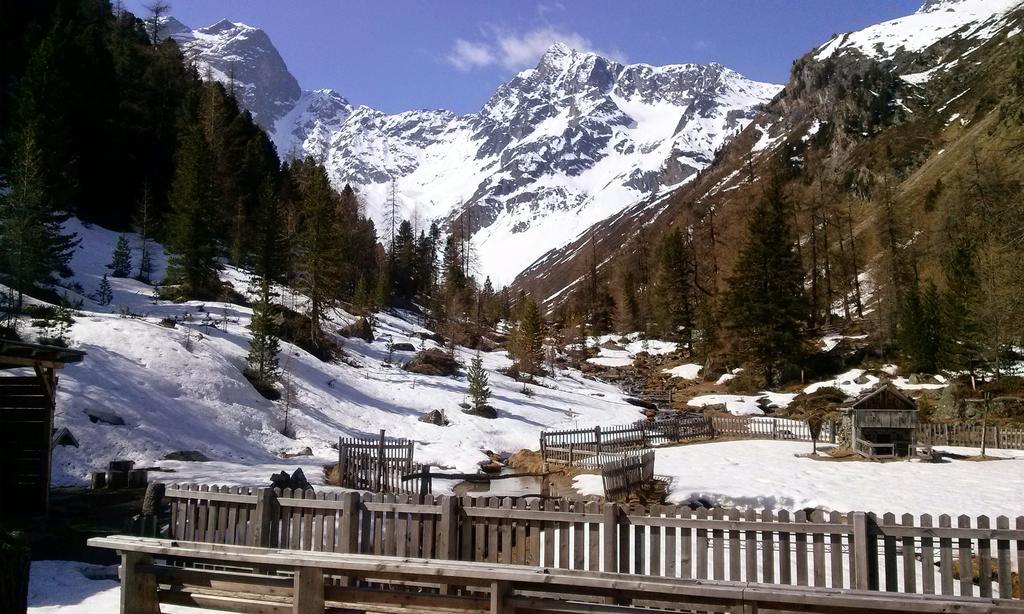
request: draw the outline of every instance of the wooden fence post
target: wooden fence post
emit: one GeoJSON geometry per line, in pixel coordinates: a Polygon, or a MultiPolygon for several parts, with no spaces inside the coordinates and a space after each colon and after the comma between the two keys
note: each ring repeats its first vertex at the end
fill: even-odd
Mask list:
{"type": "Polygon", "coordinates": [[[341,495],[341,500],[343,504],[338,537],[338,552],[345,553],[359,553],[358,533],[359,527],[359,516],[361,496],[358,492],[346,492],[341,495]]]}
{"type": "Polygon", "coordinates": [[[596,451],[598,455],[598,460],[600,460],[600,456],[602,451],[601,436],[601,429],[600,425],[594,427],[594,433],[596,445],[596,451]]]}
{"type": "Polygon", "coordinates": [[[272,546],[271,541],[272,525],[277,520],[279,507],[276,494],[272,488],[262,488],[257,490],[257,501],[254,516],[251,520],[254,531],[254,538],[253,542],[255,546],[268,548],[272,546]]]}
{"type": "Polygon", "coordinates": [[[325,603],[323,570],[319,568],[307,567],[296,567],[293,582],[293,614],[319,614],[324,612],[325,603]]]}
{"type": "MultiPolygon", "coordinates": [[[[441,511],[440,519],[441,529],[437,551],[439,556],[447,560],[458,560],[460,551],[459,546],[459,509],[461,502],[458,497],[447,495],[442,498],[440,503],[441,511]]],[[[441,584],[439,593],[446,595],[458,592],[458,587],[441,584]]],[[[519,547],[526,548],[526,544],[520,544],[519,547]]]]}
{"type": "Polygon", "coordinates": [[[338,467],[339,479],[339,486],[346,487],[352,487],[346,483],[348,459],[347,456],[347,448],[343,442],[343,438],[339,437],[339,463],[338,467]]]}
{"type": "Polygon", "coordinates": [[[120,572],[121,580],[120,603],[120,613],[125,614],[152,614],[159,611],[156,577],[149,573],[140,573],[137,568],[141,564],[147,564],[151,562],[151,555],[135,552],[122,552],[120,572]]]}
{"type": "Polygon", "coordinates": [[[608,572],[618,572],[618,559],[616,549],[616,541],[618,534],[618,505],[611,501],[605,501],[604,505],[602,554],[603,558],[603,571],[608,572]]]}
{"type": "Polygon", "coordinates": [[[860,590],[878,590],[878,573],[877,548],[872,546],[877,539],[871,532],[871,520],[865,512],[853,512],[851,520],[853,527],[853,542],[851,546],[854,550],[854,588],[860,590]]]}
{"type": "Polygon", "coordinates": [[[772,419],[772,439],[775,440],[777,439],[777,421],[774,419],[772,419]]]}
{"type": "Polygon", "coordinates": [[[374,492],[381,492],[381,488],[385,463],[384,461],[385,449],[385,430],[381,429],[380,431],[378,447],[377,462],[374,474],[374,492]]]}

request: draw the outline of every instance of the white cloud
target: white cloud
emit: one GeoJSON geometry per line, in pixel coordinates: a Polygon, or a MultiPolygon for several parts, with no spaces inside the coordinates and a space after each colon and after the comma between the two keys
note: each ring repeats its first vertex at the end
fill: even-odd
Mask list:
{"type": "Polygon", "coordinates": [[[461,71],[468,71],[475,68],[487,66],[493,64],[496,59],[492,51],[490,46],[485,43],[474,43],[460,38],[455,41],[451,52],[446,57],[447,61],[456,68],[461,71]]]}
{"type": "Polygon", "coordinates": [[[459,70],[465,71],[499,64],[510,70],[517,70],[534,66],[547,49],[558,41],[578,51],[592,52],[615,61],[626,62],[625,54],[616,49],[605,51],[595,48],[591,41],[577,32],[560,30],[554,27],[546,26],[520,33],[498,30],[494,30],[489,39],[475,42],[457,38],[451,51],[446,57],[447,61],[459,70]]]}

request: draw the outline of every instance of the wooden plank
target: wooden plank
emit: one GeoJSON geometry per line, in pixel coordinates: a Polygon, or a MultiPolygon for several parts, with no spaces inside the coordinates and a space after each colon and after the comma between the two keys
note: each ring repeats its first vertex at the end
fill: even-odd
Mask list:
{"type": "MultiPolygon", "coordinates": [[[[903,586],[902,592],[913,593],[917,593],[916,569],[917,563],[915,546],[916,542],[915,538],[910,536],[902,537],[903,586]]],[[[914,518],[912,514],[905,513],[901,517],[901,524],[904,526],[914,526],[914,518]]]]}
{"type": "MultiPolygon", "coordinates": [[[[296,508],[291,516],[290,542],[290,548],[296,550],[303,550],[303,543],[308,543],[308,537],[305,535],[308,525],[303,516],[308,512],[300,508],[296,508]]],[[[303,499],[305,494],[302,489],[293,489],[292,497],[303,499]]]]}
{"type": "Polygon", "coordinates": [[[619,571],[618,564],[617,539],[618,537],[618,504],[606,500],[603,504],[602,548],[603,566],[602,571],[609,572],[615,572],[619,571]]]}
{"type": "MultiPolygon", "coordinates": [[[[979,579],[978,583],[980,596],[987,598],[992,597],[992,586],[991,571],[992,567],[991,552],[991,541],[988,539],[978,539],[978,550],[977,559],[979,570],[979,579]]],[[[990,525],[990,520],[988,516],[983,515],[978,517],[977,522],[977,527],[983,529],[988,529],[990,525]]]]}
{"type": "MultiPolygon", "coordinates": [[[[212,501],[208,499],[196,501],[195,518],[196,516],[195,532],[192,539],[195,541],[211,541],[207,536],[207,526],[209,515],[209,506],[212,501]]],[[[205,493],[209,493],[209,485],[203,484],[198,486],[200,492],[205,493]]]]}
{"type": "MultiPolygon", "coordinates": [[[[527,560],[527,552],[529,547],[528,540],[528,520],[517,520],[515,523],[515,529],[513,555],[513,563],[518,564],[526,564],[527,560]]],[[[527,510],[527,500],[523,498],[519,498],[515,503],[515,508],[522,510],[527,510]]]]}
{"type": "MultiPolygon", "coordinates": [[[[815,587],[823,587],[827,586],[826,579],[825,546],[825,534],[814,532],[812,536],[813,568],[813,582],[815,587]]],[[[818,525],[824,523],[824,513],[820,510],[814,510],[811,515],[811,520],[818,525]]]]}
{"type": "Polygon", "coordinates": [[[159,611],[157,596],[157,585],[155,576],[140,570],[138,566],[150,563],[152,558],[149,554],[126,551],[121,554],[120,574],[121,578],[120,603],[120,610],[122,614],[152,614],[159,611]]]}
{"type": "Polygon", "coordinates": [[[899,590],[898,566],[898,561],[897,542],[895,537],[889,532],[885,530],[885,527],[893,527],[896,523],[895,514],[890,512],[883,515],[882,525],[883,531],[885,590],[889,592],[895,592],[899,590]]]}
{"type": "MultiPolygon", "coordinates": [[[[973,595],[973,575],[972,544],[970,539],[960,539],[958,542],[958,549],[957,554],[960,573],[959,572],[960,579],[959,583],[960,589],[960,595],[967,596],[973,595]]],[[[970,516],[965,515],[958,516],[958,526],[961,528],[966,528],[971,526],[970,516]]]]}
{"type": "MultiPolygon", "coordinates": [[[[397,512],[391,511],[381,512],[382,524],[382,554],[389,556],[394,556],[397,550],[396,531],[395,523],[396,523],[397,512]]],[[[398,502],[394,493],[385,493],[383,496],[383,502],[387,504],[394,504],[398,502]]]]}
{"type": "MultiPolygon", "coordinates": [[[[999,594],[1000,598],[1006,599],[1012,596],[1012,564],[1010,554],[1010,542],[1007,540],[999,540],[996,545],[997,553],[997,578],[999,594]]],[[[1009,518],[1006,516],[998,516],[996,519],[996,527],[1000,529],[1009,529],[1009,518]]]]}
{"type": "Polygon", "coordinates": [[[627,506],[622,505],[619,507],[618,520],[618,534],[617,538],[618,550],[618,561],[617,565],[619,573],[626,574],[632,573],[632,550],[630,542],[631,526],[632,520],[627,506]]]}
{"type": "MultiPolygon", "coordinates": [[[[412,512],[409,530],[410,540],[409,550],[412,557],[427,557],[430,553],[424,553],[423,546],[424,520],[425,515],[412,512]]],[[[417,493],[410,496],[413,503],[417,506],[422,506],[425,496],[425,494],[417,493]]]]}
{"type": "MultiPolygon", "coordinates": [[[[744,546],[745,554],[745,582],[758,582],[757,563],[757,539],[758,531],[751,529],[745,530],[745,542],[744,546]]],[[[749,509],[744,512],[744,519],[753,524],[757,517],[757,513],[753,509],[749,509]]]]}
{"type": "Polygon", "coordinates": [[[774,583],[775,579],[774,542],[774,535],[769,523],[773,522],[773,512],[770,510],[764,510],[761,514],[761,518],[764,528],[761,533],[762,537],[762,582],[769,584],[774,583]]]}
{"type": "MultiPolygon", "coordinates": [[[[232,503],[227,505],[226,532],[224,543],[233,545],[239,542],[237,540],[242,538],[243,533],[238,525],[238,515],[241,505],[236,503],[232,503]]],[[[240,487],[236,486],[229,489],[229,494],[237,495],[240,494],[240,487]]]]}
{"type": "MultiPolygon", "coordinates": [[[[1024,601],[1024,539],[1020,539],[1016,542],[1018,578],[1018,591],[1017,598],[1024,601]]],[[[1015,522],[1017,529],[1024,529],[1024,516],[1018,516],[1015,522]]]]}
{"type": "MultiPolygon", "coordinates": [[[[677,562],[678,558],[677,541],[677,528],[672,526],[665,526],[665,553],[664,558],[665,576],[672,578],[678,577],[678,569],[677,562]]],[[[678,513],[677,508],[669,506],[663,506],[662,512],[666,518],[672,519],[678,513]]]]}
{"type": "MultiPolygon", "coordinates": [[[[427,514],[422,516],[422,550],[424,558],[439,558],[436,551],[437,537],[437,523],[439,516],[432,514],[427,514]]],[[[436,500],[434,495],[427,494],[423,496],[423,501],[425,505],[436,505],[436,500]]]]}
{"type": "Polygon", "coordinates": [[[294,592],[292,613],[297,614],[323,614],[325,605],[323,572],[320,568],[304,567],[299,567],[295,571],[293,588],[294,592]]]}
{"type": "MultiPolygon", "coordinates": [[[[600,531],[601,523],[592,521],[588,523],[587,570],[600,570],[600,565],[601,542],[600,531]]],[[[600,513],[599,503],[595,501],[590,501],[585,504],[585,510],[589,513],[596,514],[600,513]]]]}
{"type": "MultiPolygon", "coordinates": [[[[528,520],[528,539],[526,560],[526,564],[532,566],[538,566],[542,564],[541,535],[542,537],[542,522],[535,520],[528,520]]],[[[542,500],[533,498],[527,500],[527,509],[531,511],[539,511],[542,506],[542,500]]]]}
{"type": "MultiPolygon", "coordinates": [[[[695,560],[695,574],[697,579],[707,579],[708,575],[708,565],[707,556],[709,547],[708,530],[704,528],[699,528],[696,533],[695,560]]],[[[696,519],[703,520],[707,518],[707,511],[704,507],[696,509],[696,519]]]]}
{"type": "MultiPolygon", "coordinates": [[[[487,561],[493,563],[499,562],[499,536],[500,528],[498,518],[493,517],[488,519],[487,554],[487,561]]],[[[494,509],[500,507],[500,500],[496,497],[490,497],[487,502],[489,508],[494,509]]]]}
{"type": "MultiPolygon", "coordinates": [[[[679,529],[680,551],[680,574],[683,579],[689,579],[693,578],[692,559],[692,530],[687,526],[679,529]]],[[[692,510],[686,506],[677,507],[679,518],[684,521],[692,516],[692,510]]]]}
{"type": "MultiPolygon", "coordinates": [[[[741,535],[739,530],[730,530],[728,537],[729,580],[738,582],[743,580],[741,570],[742,565],[741,556],[741,535]]],[[[738,510],[734,508],[730,508],[727,513],[728,520],[737,521],[741,518],[738,510]]]]}
{"type": "Polygon", "coordinates": [[[474,534],[474,528],[472,520],[465,512],[467,508],[472,507],[475,501],[474,497],[462,496],[459,510],[460,516],[460,529],[461,533],[460,542],[460,560],[467,561],[481,560],[476,557],[473,540],[474,534]]]}
{"type": "MultiPolygon", "coordinates": [[[[583,522],[575,522],[573,525],[573,540],[571,546],[572,549],[573,569],[581,570],[585,568],[585,563],[587,556],[587,552],[585,542],[585,526],[583,522]]],[[[576,511],[582,511],[585,507],[584,502],[578,499],[574,499],[570,504],[576,511]]]]}
{"type": "MultiPolygon", "coordinates": [[[[805,586],[809,585],[807,570],[807,533],[803,531],[798,531],[796,538],[797,578],[797,585],[801,586],[805,586]]],[[[807,512],[801,510],[796,517],[797,522],[807,522],[807,512]]]]}
{"type": "MultiPolygon", "coordinates": [[[[275,545],[281,548],[290,548],[292,523],[291,518],[296,509],[291,506],[286,507],[279,507],[279,514],[280,518],[278,538],[275,545]]],[[[285,497],[290,498],[292,494],[292,489],[288,488],[280,489],[278,498],[285,497]]]]}
{"type": "MultiPolygon", "coordinates": [[[[413,556],[409,552],[409,526],[411,519],[411,514],[397,511],[395,521],[395,555],[400,557],[413,556]]],[[[409,503],[411,497],[407,494],[399,494],[395,496],[395,502],[400,505],[409,503]]]]}
{"type": "MultiPolygon", "coordinates": [[[[567,522],[562,522],[558,524],[558,558],[558,567],[561,569],[569,569],[571,565],[570,557],[571,523],[567,522]]],[[[559,503],[559,509],[562,511],[567,511],[569,503],[567,499],[562,499],[559,503]]]]}
{"type": "MultiPolygon", "coordinates": [[[[797,583],[802,586],[807,586],[807,562],[806,533],[800,530],[796,531],[796,540],[794,545],[790,532],[780,529],[778,534],[779,570],[779,583],[784,584],[793,584],[792,570],[793,564],[793,549],[795,545],[796,555],[797,583]]],[[[780,524],[790,523],[790,513],[786,510],[780,510],[777,515],[777,519],[780,524]]],[[[800,509],[792,520],[798,525],[807,523],[806,512],[800,509]]]]}
{"type": "Polygon", "coordinates": [[[368,493],[361,496],[359,515],[359,547],[358,552],[364,554],[373,554],[372,515],[364,505],[373,500],[373,493],[368,493]]]}
{"type": "MultiPolygon", "coordinates": [[[[844,588],[843,543],[843,535],[832,532],[829,536],[830,558],[830,569],[831,581],[830,586],[834,588],[844,588]]],[[[835,525],[840,525],[843,521],[841,512],[836,511],[829,512],[829,523],[835,525]]]]}
{"type": "MultiPolygon", "coordinates": [[[[648,535],[649,552],[647,560],[648,569],[647,574],[654,576],[659,576],[663,575],[662,562],[662,527],[658,526],[651,526],[648,535]]],[[[650,505],[647,512],[653,517],[663,517],[661,505],[650,505]]]]}
{"type": "MultiPolygon", "coordinates": [[[[554,522],[546,521],[543,524],[543,542],[544,540],[543,566],[547,568],[555,567],[556,535],[554,522]]],[[[556,509],[556,505],[555,501],[551,499],[543,500],[544,511],[552,511],[556,509]]]]}
{"type": "MultiPolygon", "coordinates": [[[[953,557],[952,546],[952,539],[945,537],[939,539],[940,559],[940,586],[941,594],[946,595],[954,595],[953,557]]],[[[951,520],[950,516],[944,514],[939,516],[939,527],[949,528],[951,525],[951,520]]]]}
{"type": "MultiPolygon", "coordinates": [[[[304,512],[303,518],[305,525],[303,532],[303,546],[306,550],[317,551],[321,551],[323,538],[322,517],[322,510],[313,508],[307,508],[304,512]]],[[[316,493],[311,489],[305,492],[305,499],[313,501],[323,501],[322,497],[318,498],[316,493]]]]}
{"type": "Polygon", "coordinates": [[[644,574],[647,568],[646,561],[646,527],[641,523],[645,515],[646,510],[637,504],[630,504],[629,507],[631,517],[637,520],[633,528],[633,541],[632,556],[634,560],[634,574],[644,574]]]}
{"type": "MultiPolygon", "coordinates": [[[[716,529],[712,531],[712,557],[713,579],[718,580],[725,580],[725,549],[723,541],[723,529],[716,529]]],[[[713,519],[719,521],[723,520],[723,511],[721,507],[716,506],[711,513],[713,519]]]]}
{"type": "Polygon", "coordinates": [[[920,556],[921,562],[921,591],[925,594],[935,594],[935,567],[933,543],[933,538],[927,534],[928,528],[932,527],[933,522],[931,514],[923,514],[920,519],[920,525],[924,531],[921,540],[920,556]]]}

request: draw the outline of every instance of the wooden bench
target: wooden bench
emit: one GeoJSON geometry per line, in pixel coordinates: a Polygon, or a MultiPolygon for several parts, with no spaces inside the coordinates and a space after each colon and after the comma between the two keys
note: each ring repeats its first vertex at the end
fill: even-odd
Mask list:
{"type": "Polygon", "coordinates": [[[121,614],[155,614],[163,603],[239,612],[310,614],[324,612],[327,606],[378,612],[414,610],[511,612],[515,611],[580,612],[618,612],[658,609],[728,612],[789,611],[812,612],[950,612],[975,613],[1024,612],[1022,601],[937,596],[672,578],[484,563],[320,552],[305,552],[122,536],[89,539],[90,546],[115,550],[121,555],[121,614]]]}

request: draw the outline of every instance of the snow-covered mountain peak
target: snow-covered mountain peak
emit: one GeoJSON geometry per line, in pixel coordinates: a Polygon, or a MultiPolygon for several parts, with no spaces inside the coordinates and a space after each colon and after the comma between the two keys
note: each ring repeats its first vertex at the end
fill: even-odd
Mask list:
{"type": "Polygon", "coordinates": [[[479,275],[490,275],[496,283],[506,283],[542,254],[565,243],[593,224],[658,191],[682,183],[710,162],[716,150],[751,119],[757,106],[771,99],[782,87],[750,80],[717,64],[628,65],[557,42],[547,49],[534,68],[522,71],[496,89],[479,113],[460,116],[444,110],[416,110],[390,115],[367,106],[354,106],[337,92],[327,89],[301,91],[263,30],[224,19],[210,26],[174,35],[197,61],[211,67],[213,78],[235,85],[243,104],[271,134],[279,152],[286,157],[310,155],[324,162],[337,188],[349,183],[358,191],[369,215],[380,221],[394,180],[403,216],[424,222],[469,219],[480,256],[479,275]]]}
{"type": "Polygon", "coordinates": [[[301,88],[267,35],[262,29],[242,23],[224,19],[214,24],[190,31],[175,19],[168,18],[181,27],[169,28],[164,32],[179,43],[187,60],[194,61],[202,74],[209,73],[214,79],[233,89],[245,108],[249,110],[258,124],[270,131],[278,120],[292,110],[302,94],[301,88]]]}
{"type": "Polygon", "coordinates": [[[1022,0],[928,0],[913,14],[870,26],[859,31],[837,35],[817,49],[813,58],[820,60],[844,53],[852,52],[877,60],[893,59],[899,53],[909,54],[921,52],[942,39],[963,29],[964,38],[986,38],[994,32],[994,28],[986,27],[1020,4],[1022,0]]]}

